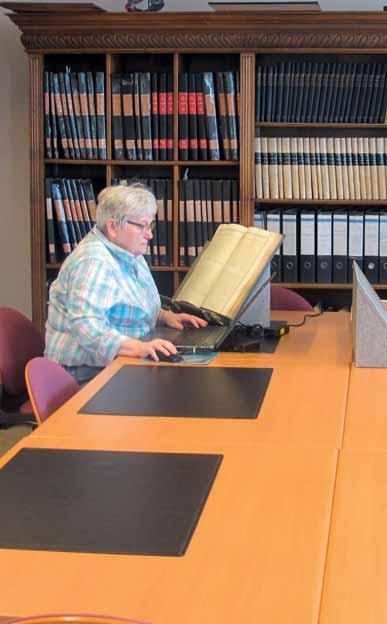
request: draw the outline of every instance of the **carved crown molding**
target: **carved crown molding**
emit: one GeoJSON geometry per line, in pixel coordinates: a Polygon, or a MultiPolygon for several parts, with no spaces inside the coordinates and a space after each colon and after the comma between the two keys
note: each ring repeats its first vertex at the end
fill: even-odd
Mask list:
{"type": "Polygon", "coordinates": [[[24,33],[21,38],[23,44],[28,51],[46,50],[93,49],[99,50],[114,49],[145,49],[149,50],[172,49],[229,49],[280,48],[296,49],[303,48],[307,49],[340,48],[378,49],[387,47],[387,31],[369,33],[360,31],[323,32],[319,31],[313,32],[298,31],[270,30],[272,31],[242,32],[188,32],[184,33],[170,32],[107,32],[67,34],[47,34],[43,33],[35,34],[24,33]]]}

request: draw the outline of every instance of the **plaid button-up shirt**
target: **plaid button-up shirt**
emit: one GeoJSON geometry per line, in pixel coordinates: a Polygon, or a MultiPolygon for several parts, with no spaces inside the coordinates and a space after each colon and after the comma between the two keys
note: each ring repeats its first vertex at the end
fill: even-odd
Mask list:
{"type": "Polygon", "coordinates": [[[160,298],[155,284],[147,264],[142,256],[135,256],[110,242],[98,229],[94,228],[82,241],[64,262],[57,278],[51,287],[50,292],[48,316],[46,327],[46,345],[45,356],[63,365],[72,366],[82,365],[97,366],[105,366],[114,359],[121,345],[128,337],[140,338],[153,329],[156,324],[160,309],[160,298]]]}

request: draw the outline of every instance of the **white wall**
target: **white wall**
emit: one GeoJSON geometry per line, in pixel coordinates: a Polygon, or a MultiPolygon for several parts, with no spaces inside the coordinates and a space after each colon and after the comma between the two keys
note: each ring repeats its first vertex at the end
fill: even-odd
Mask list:
{"type": "Polygon", "coordinates": [[[19,309],[29,316],[31,311],[30,265],[29,190],[29,135],[28,112],[28,60],[20,40],[19,31],[4,14],[4,10],[0,9],[0,65],[1,86],[0,107],[0,260],[0,305],[8,305],[19,309]]]}
{"type": "MultiPolygon", "coordinates": [[[[7,11],[0,9],[0,65],[1,87],[0,108],[0,186],[1,190],[0,225],[0,304],[16,307],[29,316],[31,309],[30,265],[29,184],[29,161],[28,157],[29,143],[28,108],[28,61],[20,41],[20,33],[6,15],[7,11]]],[[[321,7],[326,10],[380,10],[387,0],[320,0],[321,7]]],[[[170,11],[206,11],[208,6],[207,0],[165,0],[165,8],[170,11]]],[[[123,11],[125,0],[94,0],[108,11],[123,11]]],[[[147,3],[143,0],[139,7],[144,8],[147,3]]]]}

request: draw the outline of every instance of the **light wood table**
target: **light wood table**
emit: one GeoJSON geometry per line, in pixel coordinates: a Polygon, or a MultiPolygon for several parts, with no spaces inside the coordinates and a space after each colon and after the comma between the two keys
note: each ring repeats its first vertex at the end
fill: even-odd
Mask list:
{"type": "MultiPolygon", "coordinates": [[[[339,449],[342,440],[349,375],[349,365],[324,366],[316,363],[311,366],[305,363],[273,365],[273,373],[258,418],[251,420],[198,418],[181,418],[101,415],[79,414],[78,410],[93,396],[120,367],[128,363],[139,365],[138,359],[119,358],[37,429],[32,435],[39,438],[49,436],[94,439],[103,438],[110,443],[126,438],[136,443],[146,440],[153,440],[159,444],[178,443],[185,440],[202,444],[214,439],[224,445],[244,444],[249,447],[264,443],[286,445],[324,446],[339,449]]],[[[233,365],[261,367],[270,365],[257,359],[238,357],[233,365]]],[[[221,353],[210,366],[232,365],[232,360],[221,353]]],[[[161,366],[146,362],[145,366],[161,366]]],[[[191,398],[187,392],[187,402],[191,398]]]]}
{"type": "MultiPolygon", "coordinates": [[[[128,556],[0,550],[1,612],[18,615],[58,611],[111,613],[159,624],[187,624],[233,622],[252,624],[259,622],[296,622],[300,624],[317,624],[321,597],[337,459],[337,450],[318,448],[312,449],[264,446],[247,453],[245,447],[224,447],[215,441],[205,446],[186,441],[182,445],[135,444],[129,439],[110,445],[100,438],[98,443],[86,443],[82,440],[29,438],[19,443],[18,448],[25,446],[95,449],[224,453],[223,461],[185,556],[181,557],[128,556]]],[[[13,449],[3,461],[12,457],[13,449]]]]}
{"type": "Polygon", "coordinates": [[[369,450],[378,449],[387,450],[387,369],[365,368],[357,368],[352,364],[350,375],[350,379],[347,412],[343,445],[347,449],[358,449],[369,450]]]}
{"type": "Polygon", "coordinates": [[[387,515],[387,453],[380,451],[369,452],[344,450],[340,454],[339,466],[334,505],[332,526],[329,542],[329,549],[320,624],[380,624],[387,621],[387,601],[386,597],[387,575],[387,541],[386,537],[387,515]]]}
{"type": "MultiPolygon", "coordinates": [[[[309,364],[320,363],[333,365],[348,364],[352,362],[352,330],[349,312],[327,312],[314,318],[307,317],[303,326],[291,327],[289,333],[282,338],[274,354],[277,363],[292,363],[301,361],[309,364]]],[[[274,320],[284,319],[291,323],[300,323],[305,316],[305,312],[278,312],[271,312],[274,320]]],[[[269,354],[259,353],[259,359],[271,359],[269,354]]],[[[229,354],[230,358],[237,354],[229,354]]],[[[252,353],[249,357],[255,357],[252,353]]]]}

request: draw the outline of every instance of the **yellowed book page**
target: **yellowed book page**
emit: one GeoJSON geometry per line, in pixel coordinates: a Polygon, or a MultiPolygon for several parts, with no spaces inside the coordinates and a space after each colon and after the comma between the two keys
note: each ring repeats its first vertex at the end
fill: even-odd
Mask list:
{"type": "Polygon", "coordinates": [[[246,227],[236,224],[230,224],[228,225],[220,225],[217,229],[211,241],[205,248],[180,286],[173,297],[175,301],[185,301],[199,307],[204,307],[204,301],[219,279],[224,267],[228,262],[234,250],[247,231],[246,227]]]}
{"type": "Polygon", "coordinates": [[[203,307],[229,317],[234,318],[238,311],[271,258],[282,239],[281,234],[251,227],[247,231],[234,250],[213,287],[209,291],[202,305],[203,307]]]}

